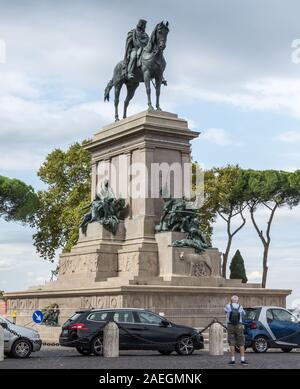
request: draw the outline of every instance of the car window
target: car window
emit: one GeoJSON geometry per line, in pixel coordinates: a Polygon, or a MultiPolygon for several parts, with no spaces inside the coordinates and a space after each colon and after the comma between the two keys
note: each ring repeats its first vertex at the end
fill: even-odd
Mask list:
{"type": "Polygon", "coordinates": [[[133,313],[132,311],[116,311],[113,316],[113,320],[120,323],[132,323],[134,322],[134,318],[133,313]]]}
{"type": "Polygon", "coordinates": [[[109,312],[107,311],[95,311],[90,314],[87,319],[89,320],[96,321],[106,321],[108,318],[109,312]]]}
{"type": "Polygon", "coordinates": [[[149,312],[137,312],[139,318],[141,323],[145,324],[160,325],[163,319],[163,318],[159,316],[149,312]]]}
{"type": "Polygon", "coordinates": [[[257,320],[258,315],[258,311],[260,310],[253,308],[254,309],[250,308],[246,308],[248,309],[245,309],[245,316],[242,318],[245,320],[253,321],[257,320]]]}
{"type": "Polygon", "coordinates": [[[267,321],[270,322],[274,319],[273,314],[271,309],[268,309],[266,315],[267,321]]]}
{"type": "Polygon", "coordinates": [[[63,325],[64,326],[68,326],[72,321],[76,321],[81,315],[81,313],[76,313],[72,315],[63,325]]]}
{"type": "Polygon", "coordinates": [[[274,319],[275,320],[291,322],[295,322],[295,317],[289,312],[285,310],[281,309],[273,309],[272,311],[274,319]]]}

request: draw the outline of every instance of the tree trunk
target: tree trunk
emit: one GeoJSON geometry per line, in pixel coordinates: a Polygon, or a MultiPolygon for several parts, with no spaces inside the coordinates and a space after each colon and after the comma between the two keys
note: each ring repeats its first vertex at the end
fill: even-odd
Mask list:
{"type": "Polygon", "coordinates": [[[268,259],[269,243],[265,245],[264,244],[263,259],[263,266],[262,283],[262,288],[266,288],[267,277],[268,269],[268,259]]]}
{"type": "Polygon", "coordinates": [[[270,233],[271,227],[275,212],[278,207],[277,203],[273,208],[269,208],[271,207],[265,205],[271,212],[268,221],[267,220],[266,238],[265,238],[262,230],[260,230],[258,226],[254,217],[255,207],[258,204],[255,204],[255,206],[249,207],[252,222],[262,242],[264,248],[263,253],[263,265],[262,284],[262,288],[265,288],[266,286],[268,270],[268,254],[271,240],[270,233]]]}
{"type": "Polygon", "coordinates": [[[232,242],[232,236],[228,236],[228,239],[225,253],[223,253],[222,270],[222,277],[226,278],[227,265],[228,261],[229,254],[232,242]]]}

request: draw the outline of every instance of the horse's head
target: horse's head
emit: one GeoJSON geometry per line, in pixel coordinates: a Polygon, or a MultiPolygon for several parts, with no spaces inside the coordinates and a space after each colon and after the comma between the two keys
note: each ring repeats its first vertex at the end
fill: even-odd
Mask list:
{"type": "Polygon", "coordinates": [[[163,51],[166,47],[167,36],[169,31],[168,25],[169,26],[168,20],[165,25],[163,21],[157,25],[155,30],[156,42],[158,49],[163,51]]]}

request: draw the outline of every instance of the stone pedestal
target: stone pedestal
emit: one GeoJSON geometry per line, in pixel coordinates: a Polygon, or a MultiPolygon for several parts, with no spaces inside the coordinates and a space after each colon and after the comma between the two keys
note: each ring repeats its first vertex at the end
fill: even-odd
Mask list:
{"type": "Polygon", "coordinates": [[[108,179],[116,197],[125,197],[127,206],[115,236],[96,222],[89,224],[86,235],[80,234],[78,241],[71,251],[60,255],[58,280],[34,287],[26,291],[6,293],[8,313],[17,308],[18,323],[23,324],[28,323],[35,309],[42,309],[53,303],[59,304],[61,324],[79,308],[103,308],[132,307],[145,308],[159,312],[165,312],[166,317],[179,323],[200,327],[206,325],[214,316],[222,319],[224,306],[232,294],[239,294],[241,303],[245,306],[258,305],[270,305],[285,306],[285,299],[290,290],[262,289],[259,284],[242,284],[240,280],[225,280],[221,275],[221,261],[220,252],[213,248],[198,255],[193,248],[172,247],[172,241],[185,237],[181,233],[171,232],[155,233],[155,225],[160,219],[163,203],[159,195],[160,190],[166,181],[173,197],[186,196],[187,177],[178,173],[185,171],[184,167],[190,160],[190,141],[198,136],[198,132],[189,130],[187,122],[170,113],[154,111],[141,113],[104,127],[85,148],[92,153],[92,179],[91,198],[94,198],[104,180],[108,179]],[[167,176],[161,177],[159,164],[168,164],[169,168],[167,176]],[[179,191],[174,186],[174,177],[182,183],[179,191]]]}
{"type": "Polygon", "coordinates": [[[161,232],[156,234],[156,241],[158,246],[159,262],[159,275],[165,280],[171,281],[173,277],[184,277],[208,278],[221,278],[221,254],[218,249],[212,248],[208,249],[201,253],[196,253],[193,248],[179,247],[173,247],[172,244],[175,240],[179,240],[184,239],[186,234],[181,232],[161,232]]]}

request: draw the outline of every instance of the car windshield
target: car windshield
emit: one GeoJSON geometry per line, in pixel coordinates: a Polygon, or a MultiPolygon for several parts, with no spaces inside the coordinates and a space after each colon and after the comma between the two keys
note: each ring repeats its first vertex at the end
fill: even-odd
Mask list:
{"type": "Polygon", "coordinates": [[[272,311],[274,319],[275,320],[289,322],[295,322],[297,321],[296,317],[289,312],[283,309],[272,309],[272,311]]]}

